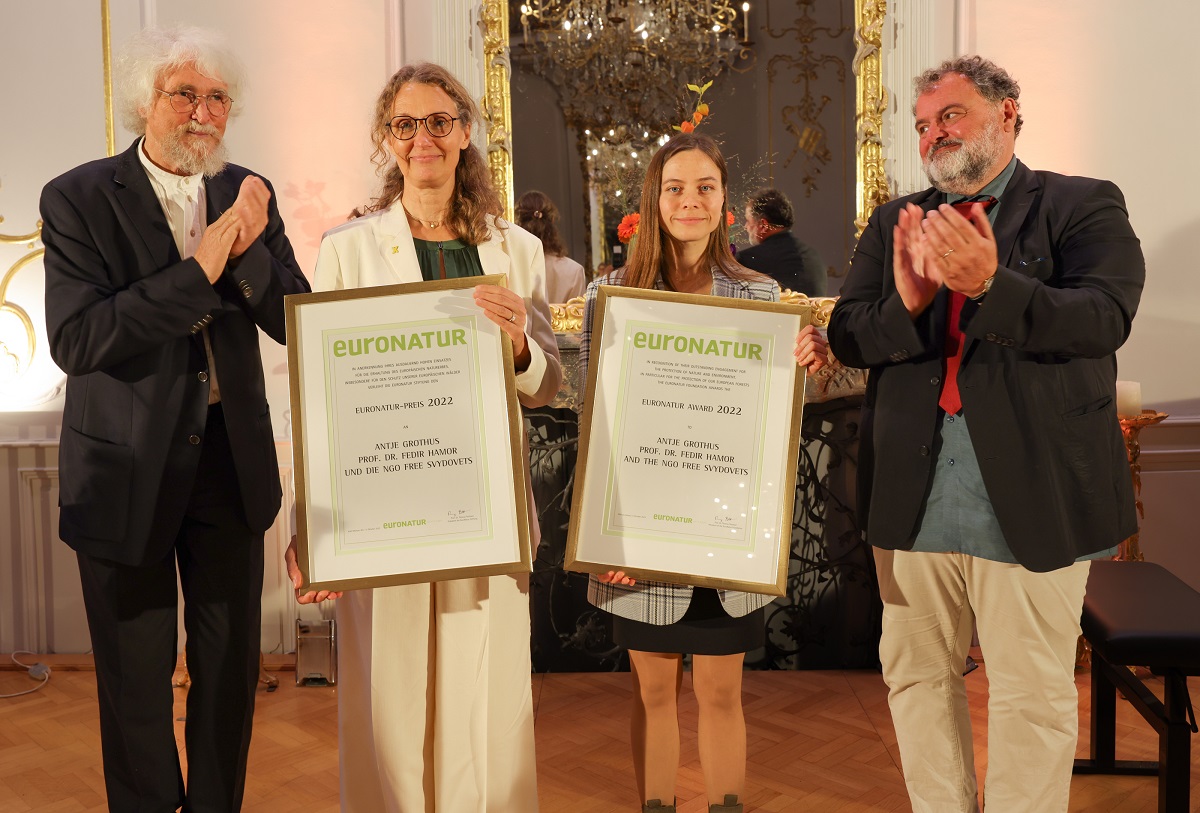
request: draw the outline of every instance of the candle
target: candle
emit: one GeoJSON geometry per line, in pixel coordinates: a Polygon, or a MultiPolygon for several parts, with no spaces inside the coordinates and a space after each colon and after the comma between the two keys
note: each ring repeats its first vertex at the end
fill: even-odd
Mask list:
{"type": "Polygon", "coordinates": [[[742,2],[743,18],[743,33],[742,42],[749,44],[748,29],[748,13],[751,5],[747,2],[742,2]]]}
{"type": "Polygon", "coordinates": [[[1142,411],[1141,387],[1139,382],[1125,381],[1116,381],[1116,394],[1117,414],[1122,417],[1135,417],[1140,415],[1142,411]]]}

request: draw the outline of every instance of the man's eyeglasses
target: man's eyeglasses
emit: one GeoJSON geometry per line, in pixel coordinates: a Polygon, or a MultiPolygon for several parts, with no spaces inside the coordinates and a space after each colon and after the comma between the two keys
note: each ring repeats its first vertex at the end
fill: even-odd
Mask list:
{"type": "Polygon", "coordinates": [[[410,140],[416,136],[420,124],[423,123],[430,136],[438,138],[444,137],[450,134],[457,119],[446,113],[435,113],[422,118],[416,118],[408,116],[397,116],[389,121],[389,130],[394,137],[399,140],[410,140]]]}
{"type": "Polygon", "coordinates": [[[170,92],[155,88],[156,91],[168,97],[172,107],[178,113],[189,113],[195,110],[200,101],[204,101],[210,115],[215,118],[222,118],[228,115],[234,100],[226,94],[220,91],[206,95],[197,94],[187,90],[181,90],[170,92]]]}

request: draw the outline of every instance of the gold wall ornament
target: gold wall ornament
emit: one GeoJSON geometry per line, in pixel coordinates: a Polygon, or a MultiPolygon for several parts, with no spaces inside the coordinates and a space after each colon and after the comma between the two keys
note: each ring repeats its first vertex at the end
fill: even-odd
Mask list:
{"type": "Polygon", "coordinates": [[[803,293],[786,289],[781,292],[780,301],[787,304],[800,305],[806,305],[812,307],[812,325],[823,328],[828,327],[830,316],[838,297],[810,297],[803,293]]]}
{"type": "MultiPolygon", "coordinates": [[[[29,369],[36,351],[36,334],[33,323],[27,312],[17,304],[8,300],[7,294],[10,283],[19,271],[44,255],[45,249],[36,245],[41,240],[42,221],[38,220],[34,232],[21,235],[0,234],[0,244],[18,245],[25,244],[30,250],[19,258],[0,278],[0,321],[7,315],[15,317],[24,329],[26,340],[26,348],[13,348],[0,337],[0,383],[20,376],[29,369]]],[[[0,215],[0,223],[5,219],[0,215]]]]}
{"type": "Polygon", "coordinates": [[[550,304],[552,320],[552,328],[555,333],[579,333],[582,329],[585,305],[585,300],[583,296],[571,298],[567,303],[550,304]]]}
{"type": "Polygon", "coordinates": [[[507,0],[484,0],[480,12],[479,25],[484,41],[485,81],[484,97],[481,102],[481,114],[487,125],[487,157],[493,182],[504,202],[506,220],[513,221],[514,193],[511,130],[511,64],[509,44],[509,20],[507,0]]]}
{"type": "Polygon", "coordinates": [[[1112,558],[1124,561],[1144,561],[1144,556],[1140,547],[1140,526],[1144,518],[1144,506],[1141,496],[1142,485],[1141,474],[1142,469],[1140,461],[1141,448],[1139,435],[1142,429],[1159,424],[1168,417],[1168,414],[1151,409],[1144,409],[1139,415],[1118,417],[1124,439],[1133,483],[1138,526],[1133,535],[1119,544],[1117,554],[1112,558]]]}
{"type": "MultiPolygon", "coordinates": [[[[782,162],[785,169],[795,161],[802,165],[802,180],[807,198],[818,189],[817,178],[833,158],[827,131],[822,119],[832,98],[824,93],[817,93],[815,86],[826,71],[833,71],[840,86],[845,87],[846,62],[837,52],[843,36],[852,29],[846,26],[831,27],[819,25],[813,14],[816,0],[798,0],[797,5],[799,14],[789,27],[777,30],[768,24],[764,29],[768,37],[779,40],[789,36],[795,43],[789,51],[771,56],[767,63],[767,110],[772,111],[768,129],[768,158],[772,183],[774,174],[776,126],[775,86],[778,79],[789,77],[790,88],[785,88],[781,96],[791,102],[778,109],[778,124],[783,130],[783,146],[792,148],[782,162]],[[818,40],[825,40],[825,48],[818,44],[818,40]]],[[[843,107],[836,119],[841,122],[847,113],[843,107]]],[[[837,102],[845,98],[843,94],[838,94],[837,102]]]]}
{"type": "Polygon", "coordinates": [[[111,32],[109,0],[101,0],[101,19],[103,74],[106,120],[106,143],[108,156],[114,156],[116,151],[114,120],[111,45],[111,32]]]}
{"type": "Polygon", "coordinates": [[[887,91],[883,84],[881,50],[883,29],[886,16],[887,0],[855,0],[856,25],[855,38],[857,48],[852,68],[857,78],[856,111],[857,170],[856,197],[856,234],[861,235],[875,207],[890,200],[890,188],[884,164],[882,136],[884,113],[887,107],[887,91]]]}
{"type": "MultiPolygon", "coordinates": [[[[821,403],[835,399],[865,394],[867,371],[845,366],[830,352],[828,364],[807,379],[805,389],[805,398],[807,403],[821,403]]],[[[802,293],[785,289],[781,294],[780,301],[788,304],[806,305],[812,308],[812,325],[821,328],[827,328],[838,297],[810,297],[802,293]]]]}

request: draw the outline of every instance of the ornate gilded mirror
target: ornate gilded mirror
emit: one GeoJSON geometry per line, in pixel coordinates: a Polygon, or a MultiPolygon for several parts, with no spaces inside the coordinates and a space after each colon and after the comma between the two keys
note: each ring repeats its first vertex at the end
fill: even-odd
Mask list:
{"type": "Polygon", "coordinates": [[[886,0],[845,0],[833,5],[811,0],[777,0],[651,3],[626,0],[485,0],[482,14],[488,70],[484,103],[493,123],[489,144],[497,181],[518,194],[533,187],[544,190],[559,204],[571,253],[591,269],[610,260],[619,216],[636,208],[636,194],[649,153],[696,107],[698,84],[717,76],[714,109],[731,162],[730,208],[741,226],[740,202],[756,186],[777,185],[791,196],[799,217],[834,218],[843,228],[826,219],[808,228],[827,244],[823,254],[833,277],[841,276],[870,209],[888,198],[881,137],[886,100],[881,74],[881,44],[886,0]],[[765,108],[755,141],[731,138],[759,108],[765,108]],[[671,34],[668,17],[682,33],[705,27],[707,49],[689,48],[684,33],[671,34]],[[621,37],[638,44],[660,42],[660,47],[622,51],[621,37]],[[700,62],[677,55],[702,50],[700,62]],[[585,65],[581,52],[586,44],[593,59],[585,65]],[[562,49],[554,56],[539,52],[553,45],[562,49]],[[684,6],[705,19],[684,18],[684,6]],[[597,9],[608,15],[596,24],[597,9]],[[515,104],[518,123],[510,129],[515,104]]]}

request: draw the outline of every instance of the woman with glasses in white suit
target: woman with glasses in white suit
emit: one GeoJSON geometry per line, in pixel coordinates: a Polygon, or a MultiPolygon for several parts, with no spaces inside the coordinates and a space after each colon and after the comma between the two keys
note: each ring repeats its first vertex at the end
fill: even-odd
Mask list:
{"type": "MultiPolygon", "coordinates": [[[[350,591],[338,600],[339,736],[342,809],[375,813],[506,813],[537,810],[531,682],[528,577],[508,575],[350,591]]],[[[512,340],[519,403],[527,407],[547,405],[558,391],[562,372],[545,295],[543,247],[537,237],[500,219],[502,205],[481,152],[470,142],[471,128],[481,118],[465,87],[441,66],[425,63],[405,66],[390,79],[378,97],[372,129],[376,162],[382,166],[383,190],[365,214],[325,234],[319,254],[313,290],[331,290],[503,273],[510,287],[479,285],[473,294],[477,304],[512,340]]],[[[299,595],[302,603],[338,597],[324,592],[299,595]]],[[[291,552],[288,567],[297,588],[301,581],[291,552]]],[[[536,548],[538,531],[530,492],[531,527],[536,548]]]]}

